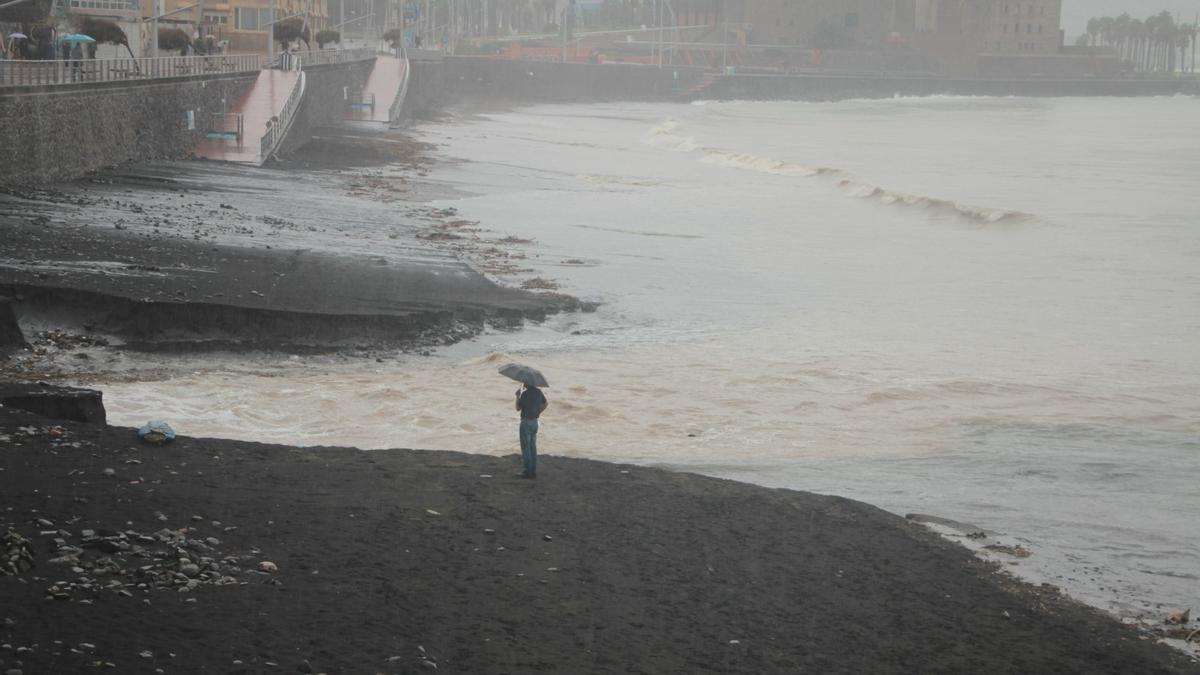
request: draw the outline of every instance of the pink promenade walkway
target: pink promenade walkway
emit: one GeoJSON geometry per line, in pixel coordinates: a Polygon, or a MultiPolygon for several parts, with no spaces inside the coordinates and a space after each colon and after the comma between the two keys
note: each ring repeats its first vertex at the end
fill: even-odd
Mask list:
{"type": "Polygon", "coordinates": [[[194,154],[198,157],[215,160],[241,162],[259,163],[260,142],[267,130],[267,123],[272,117],[281,113],[300,76],[300,71],[262,70],[254,83],[229,109],[229,113],[239,113],[243,115],[244,131],[243,143],[241,149],[233,139],[206,138],[196,147],[194,154]]]}
{"type": "Polygon", "coordinates": [[[406,63],[393,55],[379,54],[364,87],[364,98],[369,99],[372,93],[375,97],[375,107],[373,113],[371,109],[351,109],[347,114],[347,119],[382,122],[388,122],[390,107],[399,93],[404,80],[406,63]]]}

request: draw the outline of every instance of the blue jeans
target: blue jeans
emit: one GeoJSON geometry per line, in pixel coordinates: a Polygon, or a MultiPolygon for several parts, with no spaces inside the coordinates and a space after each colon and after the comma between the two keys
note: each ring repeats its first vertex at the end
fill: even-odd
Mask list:
{"type": "Polygon", "coordinates": [[[536,437],[538,430],[538,421],[535,419],[522,419],[520,423],[519,434],[524,470],[525,475],[536,475],[537,454],[536,453],[536,437]]]}

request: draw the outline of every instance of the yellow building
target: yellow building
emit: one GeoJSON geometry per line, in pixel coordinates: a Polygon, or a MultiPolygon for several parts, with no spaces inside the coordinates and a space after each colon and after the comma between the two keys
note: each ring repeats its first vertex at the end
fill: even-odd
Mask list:
{"type": "MultiPolygon", "coordinates": [[[[159,0],[161,15],[181,10],[160,20],[160,26],[180,27],[194,37],[198,35],[208,36],[227,53],[268,53],[271,26],[275,20],[296,17],[302,18],[309,28],[310,36],[329,26],[328,0],[204,0],[196,8],[182,9],[195,4],[197,0],[159,0]],[[202,6],[203,22],[196,26],[202,6]]],[[[154,9],[148,6],[143,9],[143,16],[150,17],[154,9]]],[[[105,2],[122,0],[70,0],[74,2],[105,2]]],[[[154,0],[145,0],[150,6],[154,0]]],[[[317,48],[314,40],[311,47],[317,48]]]]}

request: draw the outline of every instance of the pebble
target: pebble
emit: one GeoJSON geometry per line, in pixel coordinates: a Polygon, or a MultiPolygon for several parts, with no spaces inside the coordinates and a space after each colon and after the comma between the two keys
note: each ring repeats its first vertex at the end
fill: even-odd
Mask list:
{"type": "Polygon", "coordinates": [[[441,515],[438,511],[431,509],[426,509],[426,513],[430,515],[436,516],[440,516],[441,515]]]}
{"type": "Polygon", "coordinates": [[[17,669],[9,669],[5,671],[5,675],[23,675],[23,671],[21,669],[17,669]]]}
{"type": "Polygon", "coordinates": [[[116,472],[115,471],[114,469],[110,468],[106,468],[103,470],[103,474],[107,476],[114,476],[116,472]]]}
{"type": "Polygon", "coordinates": [[[548,542],[553,540],[552,536],[547,534],[543,536],[544,541],[548,542]]]}
{"type": "Polygon", "coordinates": [[[423,668],[434,670],[436,670],[439,668],[435,662],[428,660],[424,660],[420,662],[423,668]]]}
{"type": "Polygon", "coordinates": [[[144,650],[139,653],[140,658],[148,659],[153,658],[153,653],[149,650],[144,650]]]}
{"type": "Polygon", "coordinates": [[[491,528],[486,528],[482,531],[486,534],[491,535],[495,534],[495,530],[491,528]]]}

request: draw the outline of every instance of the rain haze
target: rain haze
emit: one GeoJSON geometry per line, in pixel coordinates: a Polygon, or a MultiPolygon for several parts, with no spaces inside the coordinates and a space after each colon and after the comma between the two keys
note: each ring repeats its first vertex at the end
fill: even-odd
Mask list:
{"type": "Polygon", "coordinates": [[[1200,452],[1200,136],[1194,0],[537,1],[531,0],[105,0],[16,0],[0,9],[0,672],[461,673],[866,673],[969,672],[1199,673],[1200,452]],[[1121,22],[1083,41],[1089,19],[1127,14],[1149,23],[1121,22]]]}

